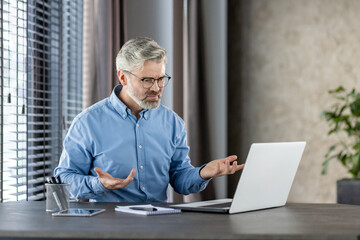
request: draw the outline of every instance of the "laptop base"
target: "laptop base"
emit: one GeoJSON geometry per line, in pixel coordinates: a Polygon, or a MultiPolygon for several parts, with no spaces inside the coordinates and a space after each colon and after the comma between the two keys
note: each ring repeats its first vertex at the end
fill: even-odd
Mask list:
{"type": "Polygon", "coordinates": [[[177,204],[171,205],[169,206],[171,207],[185,211],[207,212],[218,213],[229,213],[230,208],[232,200],[233,199],[217,199],[219,200],[214,200],[197,202],[181,204],[177,204]],[[224,206],[220,207],[220,205],[226,205],[228,206],[224,206]]]}

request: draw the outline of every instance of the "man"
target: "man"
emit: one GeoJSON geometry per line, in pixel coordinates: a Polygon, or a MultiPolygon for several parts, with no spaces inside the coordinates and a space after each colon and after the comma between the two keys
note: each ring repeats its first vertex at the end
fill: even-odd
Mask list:
{"type": "Polygon", "coordinates": [[[59,165],[55,170],[55,176],[61,175],[63,182],[71,184],[70,190],[73,196],[79,199],[90,199],[90,201],[129,202],[150,202],[165,201],[167,188],[169,182],[177,193],[184,194],[195,193],[205,189],[211,178],[233,173],[243,168],[243,165],[237,165],[236,156],[230,156],[226,158],[212,161],[201,167],[193,167],[188,156],[189,148],[186,141],[186,129],[183,121],[176,113],[160,104],[163,89],[171,78],[165,73],[166,57],[166,51],[159,46],[156,42],[148,38],[137,38],[126,42],[118,54],[116,60],[117,74],[121,84],[115,87],[110,97],[103,100],[86,109],[75,118],[64,140],[64,146],[59,165]]]}

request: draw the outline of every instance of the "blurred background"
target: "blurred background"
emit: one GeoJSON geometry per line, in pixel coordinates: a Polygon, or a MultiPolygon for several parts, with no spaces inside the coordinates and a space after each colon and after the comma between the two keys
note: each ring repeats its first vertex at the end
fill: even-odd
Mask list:
{"type": "MultiPolygon", "coordinates": [[[[2,109],[1,132],[4,136],[1,140],[1,201],[41,199],[45,196],[43,186],[45,177],[51,175],[51,170],[56,166],[61,149],[61,142],[73,117],[83,109],[108,96],[116,84],[115,56],[125,41],[138,36],[146,36],[152,38],[168,51],[167,73],[173,77],[165,90],[162,103],[177,112],[186,122],[192,162],[195,166],[236,153],[240,162],[244,162],[251,144],[258,142],[306,141],[307,145],[290,193],[288,201],[311,203],[336,203],[336,180],[350,176],[337,161],[330,162],[328,175],[321,175],[322,163],[328,148],[337,139],[327,136],[328,124],[320,118],[321,112],[331,106],[333,101],[327,91],[342,85],[348,90],[360,87],[360,70],[357,63],[360,58],[360,36],[358,15],[360,11],[360,2],[355,0],[253,0],[249,1],[225,0],[75,0],[76,6],[68,9],[66,1],[20,1],[25,7],[3,0],[1,9],[4,17],[11,13],[6,7],[21,10],[27,25],[23,27],[29,31],[32,17],[36,16],[36,10],[40,6],[42,14],[37,13],[43,19],[51,18],[55,8],[49,8],[56,2],[58,20],[50,23],[61,28],[48,39],[63,39],[56,45],[59,52],[56,70],[61,76],[51,90],[64,103],[56,107],[57,115],[51,119],[29,120],[32,105],[26,103],[34,89],[46,91],[45,87],[37,89],[33,83],[41,81],[43,86],[48,86],[51,76],[43,77],[48,71],[36,75],[34,61],[22,61],[27,70],[16,68],[15,72],[25,74],[23,79],[7,72],[6,56],[15,63],[22,59],[36,58],[35,46],[31,44],[31,33],[23,34],[25,51],[20,51],[10,44],[12,34],[19,37],[19,32],[11,32],[12,17],[0,19],[5,23],[1,33],[2,46],[2,109]],[[40,149],[35,158],[29,157],[29,136],[31,123],[42,122],[37,128],[48,129],[48,123],[55,119],[58,127],[53,131],[57,143],[49,142],[49,135],[39,135],[31,138],[40,140],[38,146],[56,146],[57,152],[49,154],[47,148],[40,149]],[[20,121],[6,115],[5,109],[13,107],[15,116],[28,115],[20,121]],[[25,101],[16,105],[9,104],[9,94],[25,101]],[[76,89],[76,101],[64,93],[76,89]],[[15,135],[5,132],[9,124],[14,127],[15,135]],[[14,144],[14,139],[22,139],[24,145],[14,144]],[[21,149],[23,158],[13,155],[21,149]],[[65,61],[67,55],[69,59],[76,60],[76,64],[65,61]],[[70,46],[76,45],[76,51],[69,52],[70,46]],[[22,124],[29,126],[24,129],[15,128],[22,124]],[[35,15],[30,10],[29,6],[34,6],[35,15]],[[21,95],[18,89],[25,89],[21,95]]],[[[175,201],[190,201],[233,196],[240,173],[231,176],[215,179],[204,192],[184,198],[169,191],[169,199],[175,201]]],[[[45,61],[35,67],[50,70],[45,61]]],[[[48,96],[40,95],[46,103],[48,96]]],[[[52,30],[51,26],[42,36],[52,30]]],[[[8,68],[13,69],[9,60],[8,68]]],[[[43,41],[44,46],[50,42],[43,41]]],[[[18,10],[14,15],[19,17],[18,10]]]]}
{"type": "MultiPolygon", "coordinates": [[[[251,142],[288,141],[306,140],[307,145],[288,200],[295,202],[336,202],[336,180],[350,176],[338,161],[331,162],[328,175],[321,175],[322,163],[328,148],[336,139],[326,136],[329,129],[324,120],[320,120],[320,113],[334,103],[327,91],[342,85],[349,90],[360,86],[359,78],[360,70],[356,60],[360,57],[359,34],[355,29],[358,23],[356,16],[360,8],[360,1],[336,1],[326,0],[304,1],[291,1],[273,0],[271,1],[228,1],[228,72],[231,83],[241,83],[236,87],[237,101],[228,104],[238,113],[236,121],[229,126],[229,133],[236,131],[238,136],[228,137],[228,142],[235,141],[237,146],[230,144],[232,151],[240,145],[240,156],[244,159],[251,142]]],[[[232,117],[230,109],[228,117],[232,117]]]]}

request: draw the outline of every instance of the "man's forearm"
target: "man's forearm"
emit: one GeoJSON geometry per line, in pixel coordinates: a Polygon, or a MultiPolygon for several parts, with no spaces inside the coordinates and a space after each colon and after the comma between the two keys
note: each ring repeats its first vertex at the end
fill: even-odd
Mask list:
{"type": "Polygon", "coordinates": [[[201,178],[199,172],[201,168],[202,167],[198,168],[194,168],[175,172],[177,173],[172,174],[170,181],[172,186],[176,192],[182,194],[186,195],[199,192],[205,189],[207,185],[210,180],[205,180],[201,178]]]}
{"type": "Polygon", "coordinates": [[[69,183],[70,185],[70,191],[73,197],[77,199],[94,199],[98,197],[103,195],[108,190],[104,188],[97,177],[93,176],[85,176],[68,169],[58,169],[55,172],[56,175],[60,175],[61,178],[64,183],[69,183]]]}

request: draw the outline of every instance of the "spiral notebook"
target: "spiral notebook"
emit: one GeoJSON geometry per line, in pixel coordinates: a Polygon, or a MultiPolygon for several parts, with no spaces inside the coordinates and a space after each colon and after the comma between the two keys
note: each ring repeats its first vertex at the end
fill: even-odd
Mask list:
{"type": "Polygon", "coordinates": [[[136,205],[118,206],[115,208],[115,212],[116,211],[134,214],[145,215],[153,215],[170,214],[181,213],[181,211],[180,209],[168,208],[164,207],[154,206],[150,204],[145,204],[147,205],[136,205]]]}

